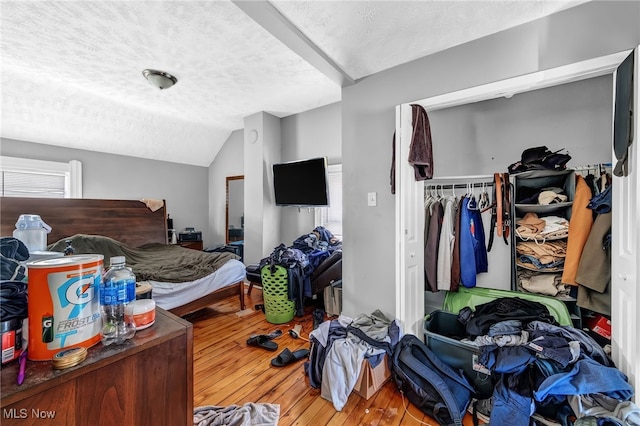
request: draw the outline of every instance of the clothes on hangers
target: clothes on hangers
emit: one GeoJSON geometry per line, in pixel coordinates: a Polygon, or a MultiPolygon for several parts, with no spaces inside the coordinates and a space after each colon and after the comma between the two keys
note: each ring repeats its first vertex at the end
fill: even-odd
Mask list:
{"type": "Polygon", "coordinates": [[[437,279],[436,281],[438,290],[450,290],[451,286],[451,278],[454,244],[455,239],[454,228],[454,223],[457,204],[457,200],[455,196],[451,196],[445,199],[445,203],[443,220],[438,249],[437,268],[437,279]]]}
{"type": "Polygon", "coordinates": [[[592,211],[587,207],[592,197],[591,191],[582,176],[576,174],[576,187],[574,201],[572,207],[572,214],[569,223],[569,234],[567,240],[567,250],[562,278],[563,284],[577,285],[575,278],[583,249],[592,227],[593,221],[593,216],[592,211]]]}
{"type": "Polygon", "coordinates": [[[578,306],[606,315],[611,316],[611,296],[610,289],[611,275],[610,236],[611,230],[612,212],[607,212],[597,216],[584,247],[577,270],[575,281],[579,284],[577,302],[578,306]]]}
{"type": "Polygon", "coordinates": [[[460,249],[460,227],[462,206],[464,201],[464,197],[462,197],[456,201],[456,210],[454,220],[454,237],[450,285],[450,291],[458,291],[459,285],[461,281],[460,249]]]}
{"type": "Polygon", "coordinates": [[[460,224],[460,251],[461,281],[462,285],[468,288],[476,286],[476,274],[488,271],[488,267],[487,252],[484,237],[484,230],[481,217],[480,212],[477,208],[475,199],[467,197],[465,197],[462,204],[460,224]]]}
{"type": "Polygon", "coordinates": [[[456,291],[461,283],[466,286],[475,286],[475,274],[489,271],[484,227],[481,214],[480,202],[486,211],[492,206],[486,190],[485,183],[478,197],[473,192],[473,184],[458,184],[459,187],[467,186],[466,194],[458,199],[453,189],[456,185],[451,185],[452,193],[447,197],[444,193],[444,186],[438,185],[425,187],[424,265],[425,275],[425,290],[435,292],[441,290],[456,291]]]}
{"type": "Polygon", "coordinates": [[[437,284],[437,275],[438,249],[440,242],[440,236],[444,213],[444,209],[439,199],[435,199],[426,210],[430,210],[429,223],[425,243],[424,258],[425,282],[426,290],[434,292],[438,291],[437,284]]]}

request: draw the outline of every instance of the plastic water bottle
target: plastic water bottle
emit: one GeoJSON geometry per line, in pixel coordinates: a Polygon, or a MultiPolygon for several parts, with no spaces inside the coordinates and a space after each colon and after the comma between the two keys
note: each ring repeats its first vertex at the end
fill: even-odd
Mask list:
{"type": "Polygon", "coordinates": [[[13,233],[13,237],[23,242],[30,253],[37,251],[45,251],[47,244],[47,234],[53,229],[43,221],[39,215],[31,214],[21,214],[16,223],[16,228],[13,233]]]}
{"type": "Polygon", "coordinates": [[[126,267],[124,255],[110,258],[110,267],[104,275],[100,287],[99,297],[100,301],[102,321],[101,340],[104,345],[109,345],[113,343],[120,344],[133,337],[136,329],[132,313],[126,309],[127,305],[131,302],[135,300],[135,288],[136,278],[131,269],[126,267]]]}

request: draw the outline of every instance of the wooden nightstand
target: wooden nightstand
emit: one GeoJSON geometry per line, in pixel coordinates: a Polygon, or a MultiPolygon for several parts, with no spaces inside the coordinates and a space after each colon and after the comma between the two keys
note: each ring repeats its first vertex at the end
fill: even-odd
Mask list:
{"type": "Polygon", "coordinates": [[[187,248],[202,251],[203,249],[203,243],[202,239],[197,241],[179,241],[178,244],[179,246],[187,248]]]}
{"type": "Polygon", "coordinates": [[[100,343],[88,349],[87,359],[77,366],[62,370],[53,370],[50,361],[27,361],[26,378],[21,387],[15,383],[19,367],[17,361],[2,366],[1,375],[0,412],[2,425],[41,424],[37,416],[48,415],[47,420],[42,420],[43,425],[79,426],[104,424],[159,425],[185,425],[193,422],[193,324],[157,307],[155,324],[147,329],[136,331],[134,338],[122,345],[104,346],[100,343]]]}

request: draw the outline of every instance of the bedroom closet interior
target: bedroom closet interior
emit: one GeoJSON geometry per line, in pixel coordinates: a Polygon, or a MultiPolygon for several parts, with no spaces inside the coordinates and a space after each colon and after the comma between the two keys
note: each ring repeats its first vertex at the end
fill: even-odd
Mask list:
{"type": "MultiPolygon", "coordinates": [[[[428,203],[430,194],[451,196],[451,186],[456,190],[458,198],[466,192],[467,185],[476,199],[484,191],[491,204],[495,202],[493,185],[494,174],[507,172],[508,166],[520,160],[524,150],[544,145],[552,151],[568,152],[572,157],[565,170],[543,170],[512,174],[509,179],[511,194],[510,233],[498,236],[498,231],[492,223],[492,210],[482,208],[477,213],[481,219],[476,227],[483,234],[481,252],[486,252],[486,266],[480,265],[474,280],[459,281],[465,287],[472,287],[535,292],[521,286],[521,277],[530,275],[530,265],[522,265],[517,248],[531,245],[534,251],[540,248],[534,240],[526,242],[517,237],[518,222],[528,213],[532,215],[549,216],[553,213],[569,222],[575,187],[574,166],[610,161],[611,107],[611,77],[600,76],[556,86],[523,93],[429,111],[434,155],[434,178],[424,183],[425,199],[428,203]],[[539,190],[547,188],[558,188],[569,200],[562,202],[550,199],[541,206],[536,198],[534,204],[519,203],[521,195],[528,190],[539,190]],[[443,169],[448,173],[459,170],[459,174],[446,177],[436,176],[443,169]],[[489,251],[489,238],[494,238],[489,251]]],[[[441,290],[449,290],[430,278],[439,260],[433,258],[433,242],[424,242],[425,281],[424,313],[441,308],[445,295],[441,290]]],[[[571,295],[556,291],[556,296],[565,302],[576,325],[581,325],[581,314],[576,302],[577,294],[571,295]]],[[[534,282],[552,280],[550,273],[543,275],[537,270],[534,282]]],[[[567,235],[564,240],[544,243],[547,248],[566,245],[567,235]]],[[[427,210],[425,220],[432,218],[427,210]]],[[[563,266],[556,265],[556,274],[563,266]]],[[[436,268],[436,273],[442,277],[442,272],[436,268]]],[[[424,229],[430,229],[425,221],[424,229]]]]}
{"type": "MultiPolygon", "coordinates": [[[[595,335],[604,345],[611,336],[606,326],[610,316],[611,297],[609,289],[610,264],[594,265],[593,254],[588,252],[581,261],[581,255],[598,214],[610,212],[611,163],[602,163],[561,170],[533,170],[511,175],[507,189],[512,193],[509,198],[513,200],[509,214],[513,221],[510,232],[500,235],[496,226],[496,198],[494,176],[486,175],[437,178],[425,184],[424,191],[425,230],[424,235],[425,292],[457,291],[458,286],[503,289],[554,297],[565,304],[575,327],[595,330],[595,335]],[[460,233],[461,217],[472,224],[473,231],[478,237],[476,241],[476,262],[468,258],[463,261],[453,261],[453,246],[460,233]],[[573,226],[574,235],[570,236],[570,223],[576,191],[576,181],[581,191],[590,190],[581,197],[588,200],[597,200],[593,209],[583,202],[578,208],[582,217],[573,226]],[[570,260],[565,272],[565,258],[570,260]],[[507,258],[511,269],[504,266],[507,258]],[[456,214],[463,210],[467,215],[456,214]],[[495,257],[495,251],[500,251],[500,255],[495,257]]],[[[430,306],[431,295],[426,295],[425,313],[440,308],[439,301],[430,306]]],[[[467,243],[473,243],[468,239],[462,238],[467,243]]]]}
{"type": "MultiPolygon", "coordinates": [[[[396,174],[397,296],[398,317],[407,325],[407,329],[416,334],[421,334],[424,315],[442,307],[446,291],[432,292],[425,279],[424,262],[425,198],[431,195],[450,196],[453,190],[465,191],[467,176],[488,177],[493,173],[507,171],[507,166],[519,160],[524,149],[546,145],[552,151],[564,149],[573,157],[568,164],[565,179],[570,185],[591,172],[610,167],[612,156],[613,98],[616,68],[631,52],[614,54],[530,75],[526,75],[400,105],[396,109],[396,133],[399,137],[395,153],[396,158],[407,158],[412,134],[411,119],[411,104],[422,105],[428,113],[431,128],[434,164],[433,180],[416,183],[411,166],[400,166],[396,174]]],[[[513,240],[506,244],[494,240],[494,249],[488,253],[488,273],[479,273],[476,286],[518,290],[517,269],[514,232],[511,232],[513,240]],[[500,278],[483,281],[493,270],[500,278]],[[503,249],[499,256],[497,249],[503,249]]],[[[638,320],[635,311],[627,310],[623,300],[624,313],[613,309],[611,322],[621,335],[631,336],[638,320]]],[[[635,340],[614,340],[614,359],[632,375],[637,367],[629,362],[635,340]]],[[[614,282],[616,278],[627,276],[616,271],[609,262],[612,285],[610,283],[612,304],[620,303],[621,290],[627,292],[614,282]]],[[[574,316],[575,324],[579,325],[583,315],[578,308],[576,294],[566,298],[574,316]]],[[[570,220],[574,206],[562,206],[560,216],[570,220]]],[[[490,214],[485,212],[481,218],[485,231],[490,229],[490,214]]],[[[516,213],[514,205],[513,220],[524,218],[523,210],[516,213]]],[[[623,191],[627,191],[625,182],[618,183],[623,191]]],[[[517,179],[513,174],[514,198],[517,179]]]]}
{"type": "Polygon", "coordinates": [[[425,217],[424,236],[425,292],[430,293],[425,296],[426,307],[436,309],[442,307],[439,295],[433,293],[443,291],[456,290],[459,284],[470,288],[476,286],[507,290],[511,290],[510,255],[510,236],[498,236],[492,218],[495,206],[494,176],[487,174],[435,178],[425,183],[424,190],[424,213],[425,217]],[[460,214],[465,211],[464,220],[473,223],[473,233],[467,233],[463,239],[464,245],[458,252],[462,252],[462,259],[458,260],[452,256],[455,237],[459,232],[460,214]],[[464,249],[475,243],[478,247],[478,263],[469,259],[470,251],[464,249]]]}

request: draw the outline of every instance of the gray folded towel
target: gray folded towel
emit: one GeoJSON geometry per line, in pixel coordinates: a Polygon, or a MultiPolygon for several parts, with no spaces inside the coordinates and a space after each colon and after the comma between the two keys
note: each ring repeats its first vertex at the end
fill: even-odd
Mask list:
{"type": "Polygon", "coordinates": [[[258,403],[247,403],[242,406],[233,405],[225,407],[221,406],[202,406],[194,409],[193,420],[194,426],[277,426],[280,412],[280,404],[258,403]]]}

